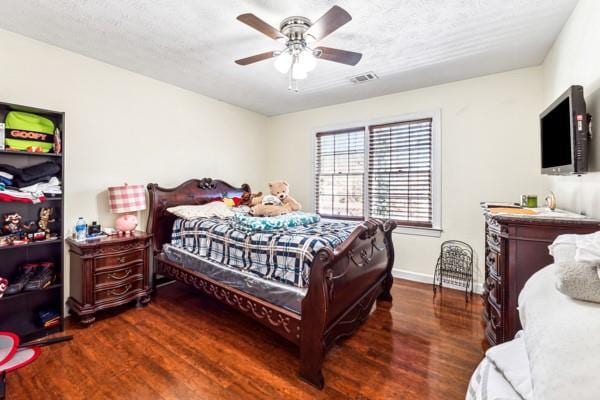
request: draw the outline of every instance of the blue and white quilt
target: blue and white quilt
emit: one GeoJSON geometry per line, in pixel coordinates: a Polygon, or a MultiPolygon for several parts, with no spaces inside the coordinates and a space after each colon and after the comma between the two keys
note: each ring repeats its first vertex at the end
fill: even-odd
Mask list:
{"type": "Polygon", "coordinates": [[[201,257],[207,258],[215,262],[258,275],[263,278],[272,280],[298,287],[308,287],[311,264],[318,251],[324,247],[335,248],[345,240],[357,226],[358,222],[341,222],[323,221],[307,226],[298,226],[277,231],[247,232],[237,229],[234,219],[208,218],[191,220],[178,219],[174,222],[171,244],[201,257]]]}
{"type": "Polygon", "coordinates": [[[255,217],[247,214],[241,213],[236,214],[233,218],[235,226],[238,229],[247,232],[258,232],[273,231],[292,228],[302,226],[306,226],[314,224],[320,221],[320,217],[319,214],[299,212],[294,212],[272,217],[255,217]]]}

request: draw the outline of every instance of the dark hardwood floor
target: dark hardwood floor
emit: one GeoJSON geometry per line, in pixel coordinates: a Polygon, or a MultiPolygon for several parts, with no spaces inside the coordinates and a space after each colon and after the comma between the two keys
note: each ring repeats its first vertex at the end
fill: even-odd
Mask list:
{"type": "Polygon", "coordinates": [[[396,281],[393,290],[394,302],[392,307],[385,303],[378,304],[367,321],[355,335],[336,346],[329,352],[324,365],[326,387],[320,391],[298,379],[297,348],[251,320],[181,284],[171,285],[161,288],[151,304],[144,308],[126,307],[119,313],[102,313],[94,325],[86,329],[75,322],[68,324],[67,332],[75,336],[73,341],[44,348],[41,356],[34,364],[8,375],[8,400],[35,399],[338,399],[463,399],[470,375],[482,356],[481,300],[476,294],[466,306],[463,293],[447,289],[433,299],[431,286],[407,281],[396,281]]]}

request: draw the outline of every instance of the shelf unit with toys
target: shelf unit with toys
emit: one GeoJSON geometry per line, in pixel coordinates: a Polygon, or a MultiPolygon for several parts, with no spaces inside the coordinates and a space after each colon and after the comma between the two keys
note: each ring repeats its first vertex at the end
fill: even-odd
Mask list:
{"type": "MultiPolygon", "coordinates": [[[[30,203],[0,200],[0,278],[6,278],[11,283],[23,265],[51,262],[54,279],[45,287],[28,291],[24,290],[13,294],[4,294],[0,301],[0,331],[10,331],[20,336],[22,343],[64,330],[64,238],[64,198],[63,194],[45,195],[43,201],[30,203]],[[15,233],[14,225],[9,228],[7,217],[15,215],[20,226],[15,233]],[[40,224],[42,209],[51,209],[50,218],[40,224]],[[44,325],[42,318],[49,313],[55,316],[52,322],[44,325]]],[[[53,149],[46,153],[41,152],[35,147],[22,151],[5,148],[0,149],[0,164],[7,165],[20,169],[51,162],[59,166],[61,171],[56,174],[50,174],[59,178],[62,191],[64,194],[64,134],[65,114],[60,112],[0,102],[0,123],[4,122],[9,111],[18,111],[42,116],[52,121],[59,135],[59,144],[54,144],[53,149]]],[[[0,194],[5,185],[0,187],[0,194]]]]}

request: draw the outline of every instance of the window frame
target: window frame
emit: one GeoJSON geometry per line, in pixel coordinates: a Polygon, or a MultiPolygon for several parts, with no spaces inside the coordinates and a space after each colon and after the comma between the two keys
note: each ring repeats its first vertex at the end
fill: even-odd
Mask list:
{"type": "MultiPolygon", "coordinates": [[[[316,158],[317,133],[331,132],[358,129],[364,129],[365,169],[363,183],[363,212],[364,218],[369,218],[369,205],[368,184],[370,171],[368,167],[369,151],[369,134],[371,126],[398,123],[430,118],[432,122],[431,129],[432,141],[431,155],[432,159],[431,174],[432,204],[432,227],[421,227],[410,225],[398,225],[394,233],[424,236],[440,237],[442,230],[442,201],[441,190],[442,186],[441,119],[441,110],[435,108],[434,110],[359,121],[352,121],[344,123],[319,127],[311,130],[311,176],[312,202],[313,210],[317,211],[316,158]]],[[[323,216],[324,219],[330,219],[356,221],[356,218],[348,217],[337,217],[323,216]]]]}

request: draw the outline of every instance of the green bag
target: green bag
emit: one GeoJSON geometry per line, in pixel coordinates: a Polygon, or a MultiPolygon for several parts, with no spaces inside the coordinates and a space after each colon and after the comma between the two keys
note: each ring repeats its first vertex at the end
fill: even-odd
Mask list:
{"type": "Polygon", "coordinates": [[[22,151],[26,151],[31,147],[39,147],[44,152],[49,152],[53,149],[55,125],[52,120],[38,115],[19,111],[9,111],[5,120],[5,143],[8,148],[22,151]]]}

